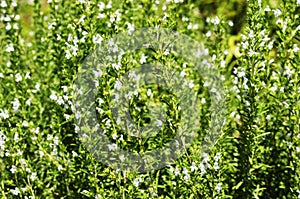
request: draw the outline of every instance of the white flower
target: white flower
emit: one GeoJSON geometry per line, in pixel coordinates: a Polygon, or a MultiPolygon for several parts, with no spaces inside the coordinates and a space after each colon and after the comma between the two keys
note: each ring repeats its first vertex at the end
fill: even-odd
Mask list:
{"type": "Polygon", "coordinates": [[[103,37],[102,39],[101,35],[97,34],[94,36],[93,37],[93,43],[96,44],[101,44],[102,40],[103,42],[103,37]]]}
{"type": "Polygon", "coordinates": [[[187,182],[189,181],[190,177],[190,175],[188,174],[184,176],[184,181],[187,182]]]}
{"type": "Polygon", "coordinates": [[[52,23],[48,23],[48,30],[52,29],[55,25],[56,27],[56,22],[50,22],[52,23]]]}
{"type": "Polygon", "coordinates": [[[220,20],[217,15],[215,18],[211,19],[211,23],[215,24],[213,25],[218,25],[220,22],[220,20]]]}
{"type": "Polygon", "coordinates": [[[169,49],[167,49],[164,51],[164,55],[168,55],[169,53],[169,49]]]}
{"type": "Polygon", "coordinates": [[[212,31],[208,31],[206,34],[206,37],[210,37],[212,35],[211,32],[212,31]]]}
{"type": "Polygon", "coordinates": [[[13,106],[14,111],[15,113],[18,112],[20,104],[19,100],[16,98],[15,98],[13,102],[11,102],[13,106]]]}
{"type": "Polygon", "coordinates": [[[109,3],[106,5],[107,10],[108,9],[112,8],[112,6],[111,2],[107,2],[109,3]]]}
{"type": "Polygon", "coordinates": [[[63,168],[61,165],[58,165],[58,169],[60,172],[63,168]]]}
{"type": "Polygon", "coordinates": [[[180,174],[180,170],[176,167],[175,172],[174,171],[175,176],[178,176],[180,174]]]}
{"type": "Polygon", "coordinates": [[[13,44],[8,44],[6,50],[6,52],[13,52],[14,50],[13,44]]]}
{"type": "Polygon", "coordinates": [[[222,189],[222,183],[218,183],[215,188],[215,190],[219,193],[222,189]]]}
{"type": "Polygon", "coordinates": [[[134,33],[135,27],[134,29],[134,24],[128,23],[128,34],[131,35],[132,33],[133,31],[134,33]]]}
{"type": "Polygon", "coordinates": [[[186,74],[185,70],[183,70],[182,72],[181,70],[180,77],[182,77],[183,78],[186,74]]]}
{"type": "Polygon", "coordinates": [[[108,150],[111,151],[115,151],[117,149],[117,145],[114,143],[112,144],[108,144],[108,150]]]}
{"type": "Polygon", "coordinates": [[[185,167],[182,172],[183,174],[188,175],[188,171],[185,167]]]}
{"type": "Polygon", "coordinates": [[[140,178],[136,178],[133,183],[135,187],[138,187],[139,185],[142,181],[143,180],[139,177],[140,178]]]}
{"type": "Polygon", "coordinates": [[[50,99],[54,101],[56,101],[58,98],[56,94],[52,91],[51,96],[50,94],[50,99]]]}
{"type": "Polygon", "coordinates": [[[164,124],[163,123],[161,120],[157,120],[157,126],[160,127],[164,124]]]}
{"type": "Polygon", "coordinates": [[[266,12],[272,11],[271,10],[269,6],[268,4],[264,10],[266,12]]]}
{"type": "Polygon", "coordinates": [[[200,174],[202,175],[206,173],[206,169],[205,165],[201,162],[199,166],[200,168],[200,174]]]}
{"type": "Polygon", "coordinates": [[[27,72],[25,76],[25,79],[30,79],[31,77],[30,76],[30,72],[27,72]]]}
{"type": "Polygon", "coordinates": [[[11,25],[9,22],[6,26],[6,30],[10,30],[12,26],[11,25]]]}
{"type": "Polygon", "coordinates": [[[274,15],[277,17],[281,15],[282,13],[280,9],[276,9],[274,10],[273,11],[274,15]]]}
{"type": "Polygon", "coordinates": [[[259,55],[259,53],[254,51],[251,49],[248,54],[249,54],[250,58],[251,57],[255,55],[259,55]]]}
{"type": "Polygon", "coordinates": [[[204,163],[208,163],[209,161],[209,157],[207,153],[204,153],[203,156],[203,161],[204,163]]]}
{"type": "Polygon", "coordinates": [[[31,181],[34,181],[36,179],[37,173],[35,172],[33,172],[30,176],[31,181]]]}
{"type": "Polygon", "coordinates": [[[18,82],[22,81],[22,77],[20,73],[17,73],[15,76],[16,80],[15,78],[15,81],[18,82]]]}
{"type": "Polygon", "coordinates": [[[10,170],[13,175],[17,170],[17,167],[13,165],[10,170]]]}
{"type": "Polygon", "coordinates": [[[0,109],[0,118],[7,119],[9,118],[8,110],[4,110],[0,109]]]}
{"type": "Polygon", "coordinates": [[[192,79],[189,83],[189,87],[190,89],[194,88],[195,85],[194,84],[192,79]]]}
{"type": "Polygon", "coordinates": [[[269,89],[273,92],[275,92],[277,90],[277,86],[275,85],[274,85],[269,89]]]}
{"type": "Polygon", "coordinates": [[[105,4],[102,2],[101,1],[98,5],[99,11],[103,11],[105,7],[105,4]]]}
{"type": "Polygon", "coordinates": [[[121,65],[119,61],[117,64],[115,63],[112,64],[112,67],[116,70],[120,70],[121,69],[121,65]]]}
{"type": "Polygon", "coordinates": [[[218,162],[217,161],[215,162],[214,163],[213,167],[216,172],[219,168],[218,162]]]}
{"type": "Polygon", "coordinates": [[[244,71],[240,71],[240,73],[239,71],[237,75],[240,79],[242,77],[246,77],[244,76],[246,75],[244,71]]]}
{"type": "Polygon", "coordinates": [[[16,189],[10,189],[11,193],[14,195],[19,195],[20,193],[20,191],[18,187],[14,188],[16,189]]]}
{"type": "Polygon", "coordinates": [[[69,49],[67,49],[66,52],[66,58],[69,59],[72,57],[71,53],[69,49]]]}
{"type": "Polygon", "coordinates": [[[147,96],[150,96],[152,93],[151,89],[148,89],[147,92],[147,96]]]}
{"type": "Polygon", "coordinates": [[[216,152],[215,158],[214,156],[215,161],[219,161],[221,157],[221,153],[219,151],[217,154],[216,152]]]}
{"type": "Polygon", "coordinates": [[[117,77],[115,85],[114,84],[114,88],[117,90],[121,90],[119,89],[122,87],[122,83],[117,77]]]}
{"type": "Polygon", "coordinates": [[[140,60],[140,64],[142,64],[146,63],[147,56],[144,55],[146,54],[142,54],[140,60]]]}
{"type": "MultiPolygon", "coordinates": [[[[294,53],[299,52],[300,52],[300,48],[296,45],[298,44],[294,44],[293,47],[293,51],[294,53]]],[[[300,0],[299,0],[299,1],[300,1],[300,0]]]]}
{"type": "Polygon", "coordinates": [[[258,0],[258,4],[261,9],[262,4],[262,0],[258,0]]]}
{"type": "Polygon", "coordinates": [[[122,155],[118,158],[123,162],[125,159],[125,155],[122,155]]]}
{"type": "Polygon", "coordinates": [[[193,172],[198,169],[197,168],[197,167],[195,162],[192,162],[192,164],[190,168],[192,173],[193,172]]]}
{"type": "Polygon", "coordinates": [[[22,124],[24,127],[28,127],[29,124],[28,123],[25,119],[22,124]]]}
{"type": "Polygon", "coordinates": [[[1,6],[2,8],[7,7],[7,4],[5,0],[2,0],[1,2],[1,6]]]}

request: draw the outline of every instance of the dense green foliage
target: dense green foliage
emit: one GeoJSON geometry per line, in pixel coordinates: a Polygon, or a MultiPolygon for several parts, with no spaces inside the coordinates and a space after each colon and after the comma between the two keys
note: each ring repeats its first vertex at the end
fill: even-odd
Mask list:
{"type": "MultiPolygon", "coordinates": [[[[125,0],[121,1],[79,0],[74,1],[52,0],[45,1],[33,0],[0,0],[0,198],[185,198],[300,198],[300,87],[299,83],[300,57],[300,0],[260,0],[256,1],[228,0],[155,0],[125,0]],[[202,136],[209,125],[210,94],[205,87],[202,79],[184,59],[162,51],[153,54],[142,50],[133,55],[126,54],[122,64],[129,65],[128,70],[145,61],[140,58],[145,55],[144,59],[148,62],[155,61],[186,71],[186,78],[193,79],[192,89],[198,92],[201,119],[199,129],[199,136],[191,146],[187,148],[184,155],[170,165],[162,169],[142,174],[126,171],[114,170],[98,161],[84,146],[79,137],[74,120],[72,86],[78,71],[86,56],[100,44],[118,33],[131,31],[144,27],[158,27],[171,29],[187,35],[196,41],[203,42],[223,78],[226,91],[227,113],[226,122],[222,128],[221,137],[208,154],[200,154],[202,136]]],[[[137,123],[147,123],[149,107],[145,106],[148,99],[148,90],[153,89],[153,96],[150,100],[160,99],[160,103],[166,104],[168,116],[175,121],[161,131],[157,139],[150,139],[148,143],[138,138],[133,139],[115,130],[115,122],[106,135],[118,145],[133,151],[159,148],[171,139],[180,122],[177,117],[179,113],[176,100],[167,91],[157,89],[154,84],[140,90],[140,98],[131,100],[132,113],[137,123]],[[137,106],[144,108],[137,112],[137,106]]],[[[116,79],[107,77],[99,82],[100,97],[109,101],[116,79]]],[[[109,106],[98,107],[109,116],[109,106]]],[[[102,118],[101,125],[108,126],[107,119],[102,118]]]]}

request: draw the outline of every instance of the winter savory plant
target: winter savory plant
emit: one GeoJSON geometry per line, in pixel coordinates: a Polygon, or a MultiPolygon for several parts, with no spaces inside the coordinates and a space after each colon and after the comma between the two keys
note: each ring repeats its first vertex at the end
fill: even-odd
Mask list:
{"type": "Polygon", "coordinates": [[[56,0],[0,0],[0,198],[6,199],[13,198],[164,198],[276,198],[281,199],[300,198],[300,88],[299,84],[300,56],[300,0],[224,0],[208,1],[186,0],[74,0],[70,1],[56,0]]]}

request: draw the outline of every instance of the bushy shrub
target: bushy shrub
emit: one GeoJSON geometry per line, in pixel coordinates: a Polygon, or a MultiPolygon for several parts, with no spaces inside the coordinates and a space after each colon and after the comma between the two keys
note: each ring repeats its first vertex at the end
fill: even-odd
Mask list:
{"type": "Polygon", "coordinates": [[[300,104],[299,70],[300,54],[300,0],[244,1],[238,0],[216,1],[169,0],[114,1],[84,0],[69,1],[55,0],[42,1],[34,0],[0,0],[0,179],[0,198],[300,198],[299,165],[300,145],[300,104]],[[133,54],[125,54],[120,66],[115,65],[107,77],[98,82],[99,96],[105,103],[99,101],[97,110],[106,114],[104,118],[99,117],[101,125],[107,127],[107,135],[112,142],[129,150],[140,151],[159,148],[174,137],[174,133],[180,127],[180,110],[177,99],[169,92],[151,85],[141,88],[139,97],[132,98],[130,106],[135,122],[143,125],[151,120],[148,115],[150,107],[145,106],[149,99],[159,98],[159,103],[167,104],[166,108],[170,123],[155,139],[144,140],[139,138],[133,138],[117,130],[117,123],[111,120],[110,104],[105,102],[112,99],[111,93],[120,74],[146,62],[157,61],[185,73],[186,82],[198,95],[201,118],[198,129],[198,136],[181,157],[166,167],[141,174],[125,170],[115,170],[99,161],[82,143],[75,123],[73,85],[86,57],[100,45],[115,35],[124,32],[131,32],[144,27],[166,28],[186,35],[205,46],[224,83],[226,106],[226,120],[221,131],[221,137],[209,153],[201,153],[202,139],[210,123],[210,95],[201,76],[183,59],[165,51],[157,52],[142,49],[133,54]],[[122,67],[120,71],[115,67],[122,67]]]}

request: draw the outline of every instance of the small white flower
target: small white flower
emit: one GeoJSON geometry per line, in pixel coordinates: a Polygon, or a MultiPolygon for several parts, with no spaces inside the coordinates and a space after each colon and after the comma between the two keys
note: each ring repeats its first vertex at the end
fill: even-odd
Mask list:
{"type": "Polygon", "coordinates": [[[274,85],[269,89],[273,92],[275,92],[277,90],[277,86],[275,85],[274,85]]]}
{"type": "Polygon", "coordinates": [[[246,77],[244,76],[246,75],[244,71],[240,71],[240,73],[239,71],[237,75],[240,79],[242,77],[246,77]]]}
{"type": "MultiPolygon", "coordinates": [[[[300,48],[296,45],[298,44],[294,44],[293,47],[293,52],[295,53],[300,52],[300,48]]],[[[299,1],[300,1],[300,0],[299,0],[299,1]]]]}
{"type": "Polygon", "coordinates": [[[132,33],[133,31],[134,33],[135,27],[134,29],[134,24],[128,23],[128,34],[131,35],[132,33]]]}
{"type": "Polygon", "coordinates": [[[135,187],[138,187],[139,185],[142,181],[143,180],[139,177],[140,178],[136,178],[133,183],[135,187]]]}
{"type": "Polygon", "coordinates": [[[218,162],[217,161],[215,162],[214,163],[213,167],[216,172],[219,168],[218,162]]]}
{"type": "Polygon", "coordinates": [[[174,170],[174,175],[177,176],[180,174],[180,170],[176,167],[175,172],[174,170]]]}
{"type": "Polygon", "coordinates": [[[112,64],[112,67],[116,70],[120,70],[121,69],[121,65],[119,61],[117,64],[115,63],[112,64]]]}
{"type": "Polygon", "coordinates": [[[8,110],[4,110],[0,109],[0,118],[7,119],[9,118],[8,110]]]}
{"type": "Polygon", "coordinates": [[[109,3],[106,5],[107,10],[108,9],[112,8],[112,6],[111,2],[107,2],[109,3]]]}
{"type": "Polygon", "coordinates": [[[211,23],[215,24],[213,25],[218,25],[220,22],[220,20],[217,15],[215,18],[211,19],[211,23]]]}
{"type": "Polygon", "coordinates": [[[20,73],[17,73],[15,76],[16,80],[15,78],[15,81],[18,82],[22,81],[22,77],[20,73]]]}
{"type": "Polygon", "coordinates": [[[13,52],[14,50],[13,44],[8,44],[6,50],[6,52],[13,52]]]}
{"type": "Polygon", "coordinates": [[[103,42],[103,37],[102,39],[101,35],[97,34],[94,36],[93,37],[93,43],[96,44],[101,44],[102,40],[103,42]]]}
{"type": "Polygon", "coordinates": [[[12,27],[10,23],[9,22],[6,26],[6,30],[10,30],[12,27]]]}
{"type": "Polygon", "coordinates": [[[108,144],[108,150],[111,151],[115,151],[117,149],[117,145],[114,143],[112,144],[108,144]]]}
{"type": "Polygon", "coordinates": [[[58,98],[56,94],[52,91],[51,96],[50,94],[50,99],[54,101],[56,101],[58,98]]]}
{"type": "Polygon", "coordinates": [[[215,158],[214,156],[215,161],[219,161],[221,157],[221,153],[219,151],[217,154],[216,152],[215,158]]]}
{"type": "Polygon", "coordinates": [[[184,176],[184,181],[187,182],[189,181],[190,177],[190,175],[188,174],[184,176]]]}
{"type": "Polygon", "coordinates": [[[208,31],[206,34],[206,37],[210,37],[212,35],[211,32],[212,31],[208,31]]]}
{"type": "Polygon", "coordinates": [[[11,193],[14,195],[19,195],[20,193],[20,191],[18,187],[14,188],[16,189],[10,189],[11,193]]]}
{"type": "Polygon", "coordinates": [[[125,159],[125,155],[122,155],[118,158],[123,162],[125,159]]]}
{"type": "Polygon", "coordinates": [[[193,172],[198,169],[197,168],[197,167],[195,162],[192,162],[192,164],[190,168],[192,173],[193,172]]]}
{"type": "Polygon", "coordinates": [[[140,60],[140,64],[142,64],[146,63],[147,56],[144,55],[146,54],[142,54],[140,60]]]}
{"type": "Polygon", "coordinates": [[[122,88],[122,83],[117,77],[114,87],[116,90],[120,90],[121,86],[122,88]]]}
{"type": "Polygon", "coordinates": [[[147,96],[151,96],[152,92],[151,89],[148,89],[147,92],[147,96]]]}
{"type": "Polygon", "coordinates": [[[10,170],[13,175],[17,170],[17,167],[13,165],[10,170]]]}
{"type": "Polygon", "coordinates": [[[206,169],[205,165],[201,162],[199,166],[200,168],[200,174],[202,175],[206,173],[206,169]]]}
{"type": "Polygon", "coordinates": [[[15,98],[13,102],[11,102],[15,113],[18,112],[20,104],[19,100],[16,98],[15,98]]]}
{"type": "Polygon", "coordinates": [[[7,7],[7,4],[5,0],[2,0],[1,2],[1,6],[2,8],[7,7]]]}
{"type": "Polygon", "coordinates": [[[188,175],[188,171],[185,167],[182,172],[184,175],[188,175]]]}
{"type": "Polygon", "coordinates": [[[276,9],[274,10],[273,11],[274,15],[277,17],[281,15],[282,13],[280,9],[276,9]]]}
{"type": "Polygon", "coordinates": [[[163,123],[161,120],[157,120],[157,126],[160,127],[164,124],[163,123]]]}
{"type": "Polygon", "coordinates": [[[67,59],[70,59],[72,57],[71,53],[69,49],[66,50],[66,55],[65,55],[67,59]]]}
{"type": "Polygon", "coordinates": [[[22,124],[24,127],[28,127],[29,124],[28,123],[25,119],[22,124]]]}
{"type": "Polygon", "coordinates": [[[36,179],[37,173],[35,172],[33,172],[30,176],[31,181],[34,181],[36,179]]]}
{"type": "Polygon", "coordinates": [[[192,79],[189,83],[189,87],[190,89],[194,88],[195,85],[194,84],[192,79]]]}
{"type": "Polygon", "coordinates": [[[264,10],[266,12],[272,11],[271,10],[269,6],[268,4],[264,10]]]}
{"type": "Polygon", "coordinates": [[[218,183],[215,188],[215,190],[219,193],[222,189],[222,183],[218,183]]]}

